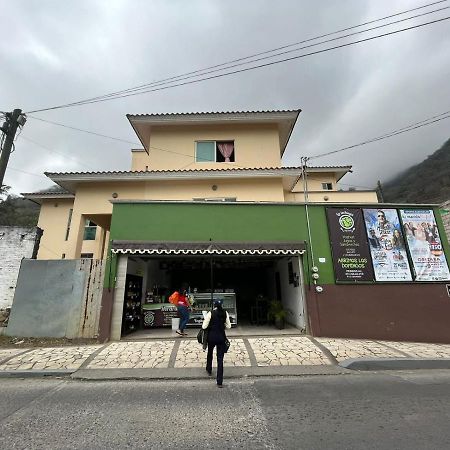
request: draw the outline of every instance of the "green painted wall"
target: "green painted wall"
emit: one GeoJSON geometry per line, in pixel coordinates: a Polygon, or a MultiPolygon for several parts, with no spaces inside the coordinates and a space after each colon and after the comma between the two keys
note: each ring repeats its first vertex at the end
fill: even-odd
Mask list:
{"type": "MultiPolygon", "coordinates": [[[[312,252],[314,256],[314,264],[319,268],[320,284],[335,284],[325,205],[308,205],[311,241],[308,234],[305,205],[283,204],[238,204],[178,203],[115,203],[113,207],[110,240],[195,241],[287,241],[307,241],[307,251],[303,260],[306,283],[310,278],[310,269],[313,265],[312,252]],[[319,262],[319,258],[324,259],[326,262],[319,262]]],[[[113,287],[116,269],[117,259],[113,254],[108,260],[105,279],[105,287],[113,287]]],[[[435,214],[440,233],[444,233],[442,221],[436,207],[435,214]]],[[[449,255],[449,247],[447,242],[443,242],[445,253],[449,255]]],[[[369,205],[349,205],[349,207],[372,207],[369,205]]]]}
{"type": "MultiPolygon", "coordinates": [[[[304,205],[242,204],[210,204],[206,203],[190,204],[158,203],[115,203],[113,209],[110,240],[200,241],[280,241],[303,240],[309,242],[304,205]]],[[[326,264],[319,264],[320,270],[321,282],[333,284],[334,280],[324,206],[309,206],[312,240],[315,256],[326,257],[326,264]]],[[[115,263],[111,267],[112,280],[115,274],[115,263]]],[[[305,266],[311,266],[311,261],[304,258],[305,266]]],[[[109,283],[105,279],[105,286],[110,287],[109,283]]]]}

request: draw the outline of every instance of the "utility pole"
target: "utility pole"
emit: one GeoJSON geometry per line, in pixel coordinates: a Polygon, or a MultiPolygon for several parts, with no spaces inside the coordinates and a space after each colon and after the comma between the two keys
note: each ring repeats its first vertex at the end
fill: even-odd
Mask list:
{"type": "Polygon", "coordinates": [[[16,133],[18,127],[24,125],[26,121],[26,118],[21,109],[16,109],[11,113],[6,113],[6,120],[0,130],[4,133],[5,137],[4,139],[4,143],[1,149],[0,162],[0,188],[3,184],[3,181],[9,159],[13,145],[14,140],[16,133]]]}

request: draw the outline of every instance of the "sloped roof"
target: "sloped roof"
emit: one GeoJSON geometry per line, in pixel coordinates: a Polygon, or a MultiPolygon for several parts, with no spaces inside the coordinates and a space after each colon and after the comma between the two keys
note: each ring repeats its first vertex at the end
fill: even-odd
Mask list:
{"type": "MultiPolygon", "coordinates": [[[[283,179],[283,183],[286,187],[289,186],[302,175],[302,167],[270,167],[268,168],[234,168],[165,170],[137,171],[112,171],[55,173],[45,172],[45,175],[68,191],[74,193],[78,184],[88,182],[116,182],[139,181],[160,181],[175,180],[202,179],[244,178],[279,177],[283,179]]],[[[351,170],[351,166],[317,166],[315,167],[308,167],[308,172],[336,172],[338,180],[351,170]]]]}

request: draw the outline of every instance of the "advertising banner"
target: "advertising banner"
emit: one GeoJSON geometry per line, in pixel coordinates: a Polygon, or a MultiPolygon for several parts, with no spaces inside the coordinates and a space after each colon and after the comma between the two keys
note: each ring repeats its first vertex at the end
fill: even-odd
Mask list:
{"type": "Polygon", "coordinates": [[[404,233],[406,236],[409,250],[416,274],[416,281],[445,281],[450,280],[449,268],[444,253],[434,215],[433,210],[400,210],[404,233]]]}
{"type": "Polygon", "coordinates": [[[375,277],[375,281],[412,281],[412,277],[403,236],[397,212],[395,209],[363,209],[366,227],[367,237],[369,243],[375,277]]]}
{"type": "Polygon", "coordinates": [[[370,253],[366,237],[361,209],[337,208],[327,208],[327,214],[331,240],[333,257],[333,263],[336,277],[336,281],[374,281],[374,276],[370,260],[370,253]]]}

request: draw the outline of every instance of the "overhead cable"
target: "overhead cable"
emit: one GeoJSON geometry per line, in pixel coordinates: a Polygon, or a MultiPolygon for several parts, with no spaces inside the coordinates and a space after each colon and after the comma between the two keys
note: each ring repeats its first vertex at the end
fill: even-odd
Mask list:
{"type": "Polygon", "coordinates": [[[309,160],[315,159],[334,154],[338,153],[361,146],[381,140],[385,139],[404,133],[444,120],[450,118],[450,111],[446,111],[446,112],[436,115],[424,120],[409,125],[393,131],[389,132],[377,137],[355,144],[335,150],[319,154],[313,155],[308,157],[309,160]]]}
{"type": "MultiPolygon", "coordinates": [[[[192,80],[179,83],[181,75],[176,77],[172,77],[173,81],[170,85],[157,87],[150,89],[142,89],[148,86],[168,83],[169,79],[159,81],[133,88],[93,98],[61,105],[30,111],[30,113],[40,112],[95,103],[153,92],[172,88],[217,78],[282,63],[345,47],[414,29],[440,22],[449,19],[449,17],[442,18],[405,28],[343,44],[292,57],[257,65],[219,74],[204,77],[207,73],[216,72],[216,69],[196,76],[203,77],[192,80]]],[[[380,26],[324,41],[318,43],[258,59],[226,67],[219,70],[224,70],[265,59],[275,57],[287,53],[318,45],[375,29],[387,26],[416,17],[447,9],[449,7],[445,7],[435,11],[429,12],[380,26]]],[[[192,78],[191,75],[183,79],[192,78]]],[[[196,72],[204,72],[205,69],[196,72]]]]}

